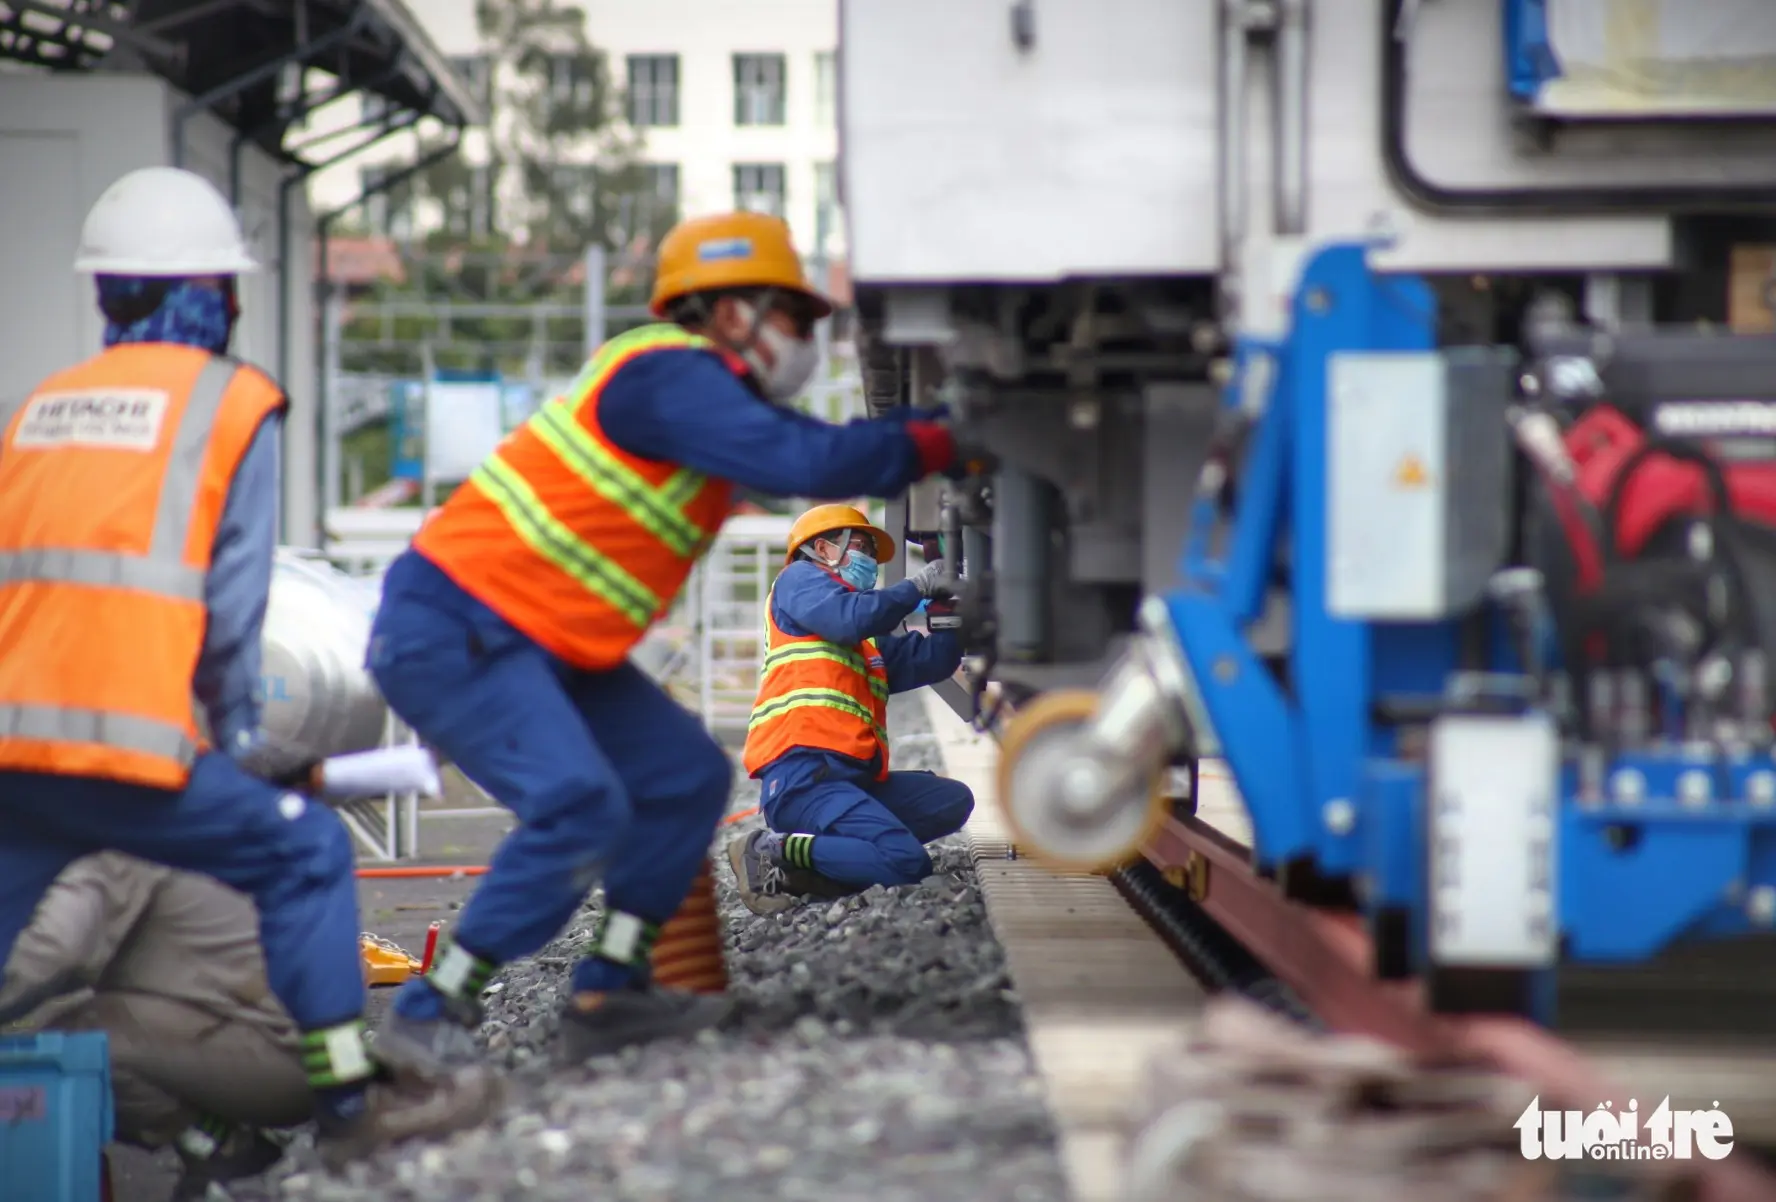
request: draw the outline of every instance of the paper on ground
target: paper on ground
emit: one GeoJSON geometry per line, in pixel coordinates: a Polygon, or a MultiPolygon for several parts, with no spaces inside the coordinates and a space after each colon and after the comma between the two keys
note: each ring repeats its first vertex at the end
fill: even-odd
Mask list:
{"type": "Polygon", "coordinates": [[[422,747],[408,745],[378,749],[333,757],[324,761],[321,768],[322,795],[330,800],[346,800],[389,793],[417,792],[430,798],[441,795],[441,782],[437,766],[430,753],[422,747]]]}

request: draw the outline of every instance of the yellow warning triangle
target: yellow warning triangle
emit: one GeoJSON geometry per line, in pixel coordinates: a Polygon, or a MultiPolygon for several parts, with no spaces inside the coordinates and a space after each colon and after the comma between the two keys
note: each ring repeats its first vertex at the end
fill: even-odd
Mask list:
{"type": "Polygon", "coordinates": [[[1428,483],[1429,476],[1426,468],[1420,457],[1408,452],[1401,460],[1395,472],[1395,481],[1398,486],[1405,488],[1415,488],[1422,487],[1428,483]]]}

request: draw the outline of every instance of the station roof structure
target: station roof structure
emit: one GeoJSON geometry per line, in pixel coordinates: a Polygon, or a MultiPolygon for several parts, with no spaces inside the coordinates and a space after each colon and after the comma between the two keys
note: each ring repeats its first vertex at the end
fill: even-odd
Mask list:
{"type": "Polygon", "coordinates": [[[55,72],[145,71],[159,76],[266,151],[311,169],[323,165],[284,141],[290,125],[322,105],[358,90],[386,100],[381,121],[404,127],[429,117],[457,130],[486,122],[481,100],[399,0],[0,0],[0,60],[55,72]],[[332,75],[334,84],[318,93],[301,86],[308,70],[332,75]]]}

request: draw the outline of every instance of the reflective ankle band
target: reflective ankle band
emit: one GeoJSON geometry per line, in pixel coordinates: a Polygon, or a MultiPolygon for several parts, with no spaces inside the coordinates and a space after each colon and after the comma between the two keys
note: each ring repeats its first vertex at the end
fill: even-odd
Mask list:
{"type": "Polygon", "coordinates": [[[458,1000],[474,1000],[485,988],[498,968],[496,964],[473,954],[447,936],[426,979],[441,995],[458,1000]]]}
{"type": "Polygon", "coordinates": [[[214,1155],[229,1132],[229,1125],[222,1120],[201,1114],[193,1123],[178,1134],[175,1141],[179,1149],[194,1159],[204,1160],[214,1155]]]}
{"type": "Polygon", "coordinates": [[[372,1076],[373,1068],[366,1049],[363,1020],[354,1020],[334,1027],[301,1033],[300,1044],[303,1065],[310,1088],[325,1089],[366,1080],[372,1076]]]}
{"type": "Polygon", "coordinates": [[[813,846],[815,836],[807,834],[790,834],[785,837],[781,853],[783,862],[790,867],[809,870],[813,870],[813,846]]]}
{"type": "Polygon", "coordinates": [[[638,967],[646,965],[660,930],[659,926],[627,912],[611,910],[601,915],[587,951],[589,955],[627,966],[638,967]]]}

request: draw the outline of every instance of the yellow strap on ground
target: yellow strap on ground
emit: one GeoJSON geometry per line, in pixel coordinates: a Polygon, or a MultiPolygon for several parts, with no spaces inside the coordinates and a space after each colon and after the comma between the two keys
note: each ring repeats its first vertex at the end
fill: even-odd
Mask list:
{"type": "Polygon", "coordinates": [[[421,962],[408,954],[393,942],[364,932],[360,938],[361,958],[366,984],[370,986],[400,985],[421,970],[421,962]]]}

